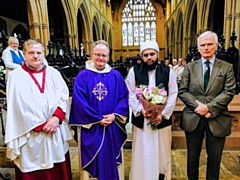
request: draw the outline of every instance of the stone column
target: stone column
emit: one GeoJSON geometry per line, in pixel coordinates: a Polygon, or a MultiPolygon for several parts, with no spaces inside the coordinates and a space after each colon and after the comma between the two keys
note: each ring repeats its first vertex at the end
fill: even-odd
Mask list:
{"type": "Polygon", "coordinates": [[[231,34],[232,28],[231,30],[232,24],[232,3],[234,2],[231,2],[236,0],[230,0],[232,1],[227,0],[229,1],[225,1],[225,13],[224,18],[225,16],[224,23],[224,36],[226,40],[225,47],[226,48],[228,48],[230,44],[230,41],[229,41],[231,34]]]}
{"type": "Polygon", "coordinates": [[[34,22],[33,23],[29,25],[30,29],[30,37],[36,39],[40,39],[40,23],[34,22]]]}
{"type": "MultiPolygon", "coordinates": [[[[46,47],[48,44],[49,39],[50,41],[49,27],[49,25],[47,24],[42,24],[42,32],[43,36],[41,42],[42,40],[42,42],[46,47]]],[[[46,48],[45,49],[45,55],[49,54],[48,53],[47,51],[49,50],[46,48]]]]}
{"type": "Polygon", "coordinates": [[[192,38],[191,37],[187,37],[187,51],[189,54],[189,48],[192,43],[191,40],[192,38]]]}
{"type": "MultiPolygon", "coordinates": [[[[47,45],[50,38],[49,29],[48,17],[47,4],[47,0],[43,0],[39,1],[35,0],[28,0],[28,14],[31,14],[27,17],[29,18],[30,25],[29,23],[30,31],[30,37],[35,39],[39,39],[44,45],[47,45]],[[40,14],[37,12],[41,12],[40,14]]],[[[45,48],[45,54],[47,50],[45,48]]]]}
{"type": "Polygon", "coordinates": [[[179,42],[179,48],[178,53],[179,51],[178,58],[182,58],[186,56],[187,55],[182,52],[184,52],[183,49],[183,42],[181,42],[183,41],[179,42]]]}
{"type": "Polygon", "coordinates": [[[170,17],[171,13],[171,5],[169,1],[166,1],[166,11],[167,9],[166,13],[167,11],[166,15],[166,19],[167,21],[170,17]]]}
{"type": "Polygon", "coordinates": [[[188,53],[188,44],[187,37],[184,37],[182,48],[182,56],[185,57],[186,57],[186,56],[188,53]]]}
{"type": "Polygon", "coordinates": [[[237,38],[238,36],[238,41],[236,41],[235,45],[237,46],[235,47],[239,49],[240,47],[240,40],[239,42],[240,34],[240,1],[238,0],[236,0],[236,11],[234,15],[235,23],[235,27],[234,29],[236,33],[237,38]]]}

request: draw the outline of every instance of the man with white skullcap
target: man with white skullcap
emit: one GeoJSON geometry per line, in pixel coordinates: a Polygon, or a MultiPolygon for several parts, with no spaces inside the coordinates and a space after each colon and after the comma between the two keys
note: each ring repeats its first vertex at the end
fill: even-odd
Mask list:
{"type": "Polygon", "coordinates": [[[164,64],[158,63],[158,58],[159,48],[157,43],[152,41],[145,41],[140,46],[140,52],[142,60],[142,63],[131,68],[127,77],[126,81],[129,91],[129,101],[132,112],[132,122],[133,126],[132,131],[132,161],[130,175],[130,180],[160,180],[164,179],[171,180],[171,144],[172,140],[171,131],[171,116],[174,109],[178,91],[175,75],[172,69],[164,64]],[[135,92],[137,87],[144,86],[150,88],[155,87],[164,88],[167,92],[167,98],[166,105],[160,114],[156,118],[146,117],[146,112],[135,92]],[[152,130],[152,126],[148,123],[154,124],[156,128],[152,130]]]}

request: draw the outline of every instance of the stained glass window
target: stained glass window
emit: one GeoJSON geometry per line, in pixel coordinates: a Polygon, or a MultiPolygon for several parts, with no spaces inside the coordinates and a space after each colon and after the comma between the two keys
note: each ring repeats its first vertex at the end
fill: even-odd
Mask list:
{"type": "Polygon", "coordinates": [[[147,40],[157,41],[156,40],[156,17],[155,10],[150,1],[151,0],[129,0],[122,12],[122,34],[123,46],[137,46],[143,42],[147,40]]]}
{"type": "Polygon", "coordinates": [[[122,32],[123,42],[123,46],[127,46],[127,27],[126,23],[123,23],[122,28],[122,32]]]}

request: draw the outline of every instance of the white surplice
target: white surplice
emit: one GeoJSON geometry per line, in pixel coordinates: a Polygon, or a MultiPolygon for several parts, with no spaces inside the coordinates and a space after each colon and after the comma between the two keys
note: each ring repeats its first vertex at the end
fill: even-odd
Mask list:
{"type": "MultiPolygon", "coordinates": [[[[47,169],[52,168],[54,163],[65,162],[65,154],[68,150],[68,140],[72,139],[72,136],[66,123],[64,122],[58,126],[56,133],[52,134],[47,134],[43,132],[37,132],[33,131],[34,128],[44,123],[48,118],[52,116],[58,106],[67,114],[69,114],[69,106],[68,101],[69,93],[66,85],[59,72],[52,67],[46,66],[46,80],[44,93],[41,93],[39,89],[29,74],[29,73],[21,68],[16,69],[10,74],[7,86],[7,110],[6,133],[5,143],[7,144],[7,157],[12,160],[14,160],[15,165],[17,165],[22,172],[29,172],[42,169],[47,169]]],[[[37,78],[39,80],[39,74],[37,78]]]]}

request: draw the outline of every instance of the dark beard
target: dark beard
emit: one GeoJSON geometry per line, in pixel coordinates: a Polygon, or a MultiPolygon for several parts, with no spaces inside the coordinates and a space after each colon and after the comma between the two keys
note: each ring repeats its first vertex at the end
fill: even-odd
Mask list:
{"type": "Polygon", "coordinates": [[[144,66],[148,71],[151,71],[155,69],[157,64],[158,64],[158,57],[155,62],[152,63],[154,64],[149,65],[145,62],[143,60],[144,66]]]}

